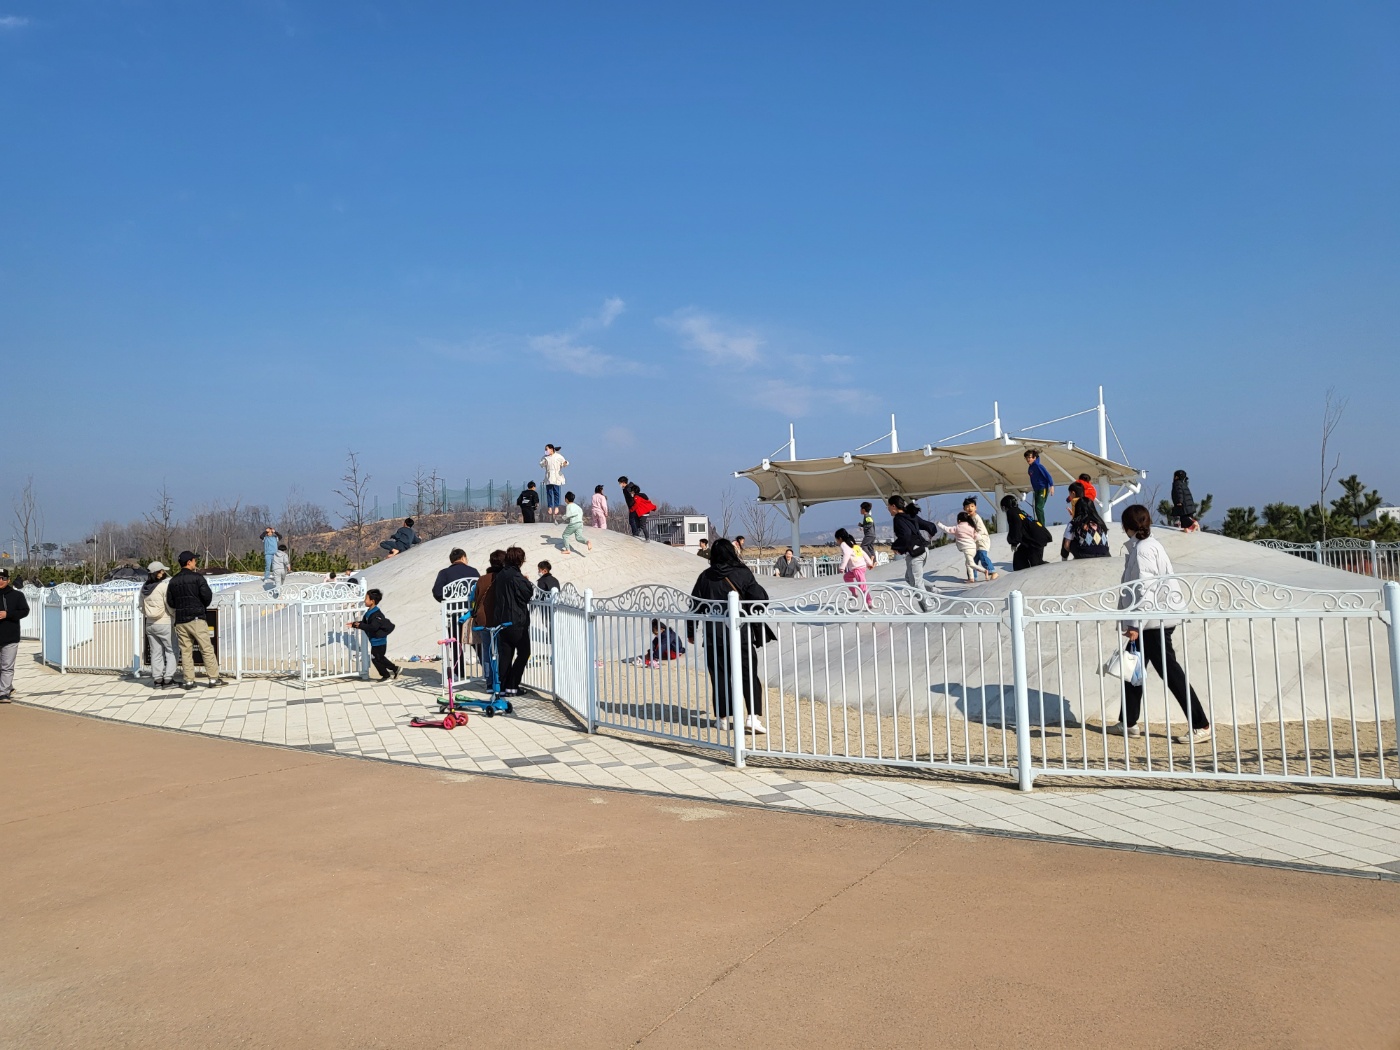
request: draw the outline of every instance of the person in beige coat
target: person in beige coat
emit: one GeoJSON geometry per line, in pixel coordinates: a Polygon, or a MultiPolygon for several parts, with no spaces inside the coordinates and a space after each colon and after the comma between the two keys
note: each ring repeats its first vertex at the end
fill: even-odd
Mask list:
{"type": "Polygon", "coordinates": [[[169,569],[157,560],[148,565],[148,577],[141,589],[141,605],[145,623],[145,635],[148,647],[154,689],[162,689],[173,686],[177,661],[173,636],[173,615],[167,599],[169,580],[169,569]]]}

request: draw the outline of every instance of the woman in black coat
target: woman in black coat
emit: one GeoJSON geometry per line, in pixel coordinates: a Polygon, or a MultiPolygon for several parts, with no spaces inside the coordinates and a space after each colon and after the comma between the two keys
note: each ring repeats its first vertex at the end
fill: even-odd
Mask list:
{"type": "Polygon", "coordinates": [[[1196,517],[1197,505],[1190,490],[1188,477],[1186,471],[1178,469],[1174,473],[1172,487],[1172,516],[1177,519],[1179,527],[1184,531],[1197,531],[1198,525],[1196,517]]]}
{"type": "MultiPolygon", "coordinates": [[[[747,712],[744,728],[756,734],[767,734],[762,722],[764,687],[758,673],[756,649],[776,637],[766,625],[743,624],[740,629],[740,652],[731,657],[728,627],[724,621],[706,621],[704,625],[705,659],[714,694],[714,710],[722,728],[728,728],[733,714],[731,698],[731,658],[739,660],[744,707],[747,712]]],[[[692,590],[692,608],[699,612],[708,611],[705,602],[727,603],[729,593],[738,593],[742,612],[752,611],[752,603],[767,601],[770,596],[740,559],[731,540],[720,538],[710,546],[710,565],[700,573],[692,590]]],[[[694,642],[696,621],[687,621],[687,639],[694,642]]]]}
{"type": "Polygon", "coordinates": [[[1068,501],[1072,517],[1061,550],[1062,560],[1074,556],[1076,560],[1088,558],[1110,556],[1107,527],[1094,502],[1086,497],[1082,484],[1076,481],[1068,487],[1068,501]]]}
{"type": "Polygon", "coordinates": [[[1008,520],[1007,541],[1014,551],[1012,564],[1013,572],[1044,564],[1044,548],[1054,539],[1046,527],[1021,510],[1015,496],[1005,495],[1001,502],[1001,507],[1008,520]]]}
{"type": "Polygon", "coordinates": [[[490,591],[494,606],[494,623],[499,627],[496,640],[500,683],[503,696],[520,696],[523,675],[531,654],[530,625],[530,603],[536,587],[520,572],[526,557],[523,548],[513,546],[504,551],[503,566],[496,575],[490,591]]]}

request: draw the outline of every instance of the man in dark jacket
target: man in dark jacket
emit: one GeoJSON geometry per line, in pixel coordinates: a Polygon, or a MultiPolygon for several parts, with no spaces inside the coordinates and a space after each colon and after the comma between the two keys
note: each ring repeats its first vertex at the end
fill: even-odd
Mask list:
{"type": "Polygon", "coordinates": [[[498,668],[503,695],[518,696],[521,692],[520,685],[531,653],[530,632],[530,603],[536,587],[520,572],[526,558],[523,548],[513,546],[506,550],[502,569],[498,572],[492,588],[496,625],[511,624],[499,629],[497,636],[498,668]]]}
{"type": "Polygon", "coordinates": [[[1199,525],[1195,517],[1197,505],[1190,490],[1188,476],[1184,470],[1176,470],[1173,477],[1172,490],[1172,514],[1183,531],[1198,531],[1199,525]]]}
{"type": "MultiPolygon", "coordinates": [[[[455,548],[449,553],[450,565],[439,571],[432,588],[433,597],[441,604],[444,600],[445,589],[449,584],[466,579],[479,579],[479,573],[474,567],[470,566],[466,552],[460,548],[455,548]]],[[[458,642],[455,653],[454,668],[458,680],[465,676],[465,660],[464,647],[468,642],[469,625],[458,623],[453,626],[458,642]]]]}
{"type": "Polygon", "coordinates": [[[181,571],[171,579],[166,594],[166,600],[173,613],[176,641],[180,651],[184,690],[195,689],[194,649],[198,647],[208,681],[206,685],[211,688],[222,684],[217,656],[210,638],[210,629],[206,619],[213,597],[206,578],[197,571],[197,556],[189,550],[181,552],[178,558],[181,571]]]}
{"type": "Polygon", "coordinates": [[[1001,507],[1006,514],[1008,523],[1007,540],[1013,551],[1013,572],[1044,564],[1043,552],[1046,546],[1053,541],[1053,537],[1043,524],[1028,515],[1020,509],[1015,496],[1007,495],[1002,498],[1001,507]]]}
{"type": "Polygon", "coordinates": [[[29,615],[30,609],[23,593],[12,585],[8,569],[0,569],[0,702],[10,703],[13,693],[13,680],[20,638],[20,621],[29,615]]]}
{"type": "Polygon", "coordinates": [[[417,544],[421,541],[414,530],[414,519],[406,518],[403,525],[390,538],[379,546],[389,552],[388,557],[393,557],[417,544]]]}
{"type": "Polygon", "coordinates": [[[929,603],[923,592],[934,593],[933,589],[924,578],[927,561],[928,544],[924,540],[922,533],[927,533],[931,538],[937,536],[937,526],[921,518],[917,505],[906,502],[903,497],[896,495],[888,499],[887,506],[892,516],[894,539],[891,547],[895,552],[903,555],[905,560],[905,580],[908,585],[920,592],[919,599],[924,612],[930,611],[929,603]]]}
{"type": "Polygon", "coordinates": [[[539,495],[535,484],[532,480],[520,494],[516,501],[516,505],[520,510],[523,523],[531,524],[536,522],[536,513],[539,502],[539,495]]]}

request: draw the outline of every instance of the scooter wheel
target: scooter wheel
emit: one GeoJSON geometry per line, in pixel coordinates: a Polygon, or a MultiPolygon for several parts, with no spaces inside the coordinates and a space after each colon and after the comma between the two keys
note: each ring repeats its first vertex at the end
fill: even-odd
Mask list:
{"type": "Polygon", "coordinates": [[[455,716],[451,713],[449,713],[444,716],[442,723],[442,729],[451,730],[455,728],[457,723],[455,716]]]}
{"type": "Polygon", "coordinates": [[[485,716],[489,718],[495,716],[495,711],[493,707],[487,705],[483,712],[485,716]]]}
{"type": "Polygon", "coordinates": [[[507,702],[504,708],[504,713],[510,714],[514,712],[513,703],[507,702]]]}

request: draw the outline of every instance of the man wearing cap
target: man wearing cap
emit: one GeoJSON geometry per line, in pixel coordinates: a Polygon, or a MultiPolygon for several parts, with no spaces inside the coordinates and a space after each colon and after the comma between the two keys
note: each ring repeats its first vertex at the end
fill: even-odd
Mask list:
{"type": "Polygon", "coordinates": [[[170,583],[168,568],[158,561],[154,561],[147,566],[149,575],[140,592],[154,688],[161,689],[174,685],[176,658],[174,646],[172,612],[167,600],[170,583]]]}
{"type": "Polygon", "coordinates": [[[21,591],[11,586],[9,569],[0,569],[0,703],[10,703],[13,691],[13,680],[20,638],[20,621],[29,615],[30,610],[25,597],[21,591]]]}
{"type": "Polygon", "coordinates": [[[172,611],[175,624],[174,635],[180,649],[181,667],[186,691],[195,688],[194,648],[198,647],[208,680],[207,686],[211,688],[222,685],[217,657],[214,651],[206,618],[209,606],[213,601],[212,593],[204,576],[197,571],[197,559],[193,552],[185,550],[177,557],[182,571],[170,579],[166,592],[166,600],[172,611]]]}

